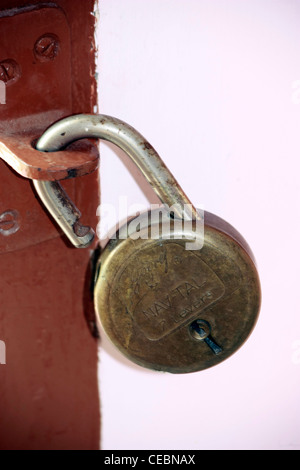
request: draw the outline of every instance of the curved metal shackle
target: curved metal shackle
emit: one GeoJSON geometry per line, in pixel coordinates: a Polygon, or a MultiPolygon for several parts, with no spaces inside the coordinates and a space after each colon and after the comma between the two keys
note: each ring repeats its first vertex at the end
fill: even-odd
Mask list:
{"type": "MultiPolygon", "coordinates": [[[[144,137],[128,124],[118,119],[105,115],[93,115],[79,114],[61,120],[49,127],[36,143],[36,150],[48,152],[61,150],[74,141],[85,138],[99,138],[113,143],[125,152],[133,161],[143,174],[163,204],[171,206],[175,217],[187,219],[200,219],[197,211],[154,149],[144,137]]],[[[37,192],[46,207],[74,246],[79,247],[86,247],[93,241],[94,231],[89,227],[84,227],[79,223],[80,213],[64,191],[59,182],[33,180],[37,192]]]]}

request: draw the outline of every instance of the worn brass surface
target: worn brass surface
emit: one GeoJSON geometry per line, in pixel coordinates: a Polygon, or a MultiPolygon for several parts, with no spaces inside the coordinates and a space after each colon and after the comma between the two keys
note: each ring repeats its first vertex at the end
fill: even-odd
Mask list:
{"type": "MultiPolygon", "coordinates": [[[[185,249],[185,239],[178,240],[124,239],[111,239],[100,257],[95,288],[95,305],[98,317],[107,335],[119,350],[135,363],[147,368],[175,373],[187,373],[202,370],[215,365],[232,355],[247,339],[256,322],[260,305],[260,285],[252,253],[240,234],[223,220],[209,213],[205,213],[204,244],[202,250],[190,251],[185,249]]],[[[148,228],[145,214],[145,227],[141,229],[140,235],[147,234],[148,228]]]]}

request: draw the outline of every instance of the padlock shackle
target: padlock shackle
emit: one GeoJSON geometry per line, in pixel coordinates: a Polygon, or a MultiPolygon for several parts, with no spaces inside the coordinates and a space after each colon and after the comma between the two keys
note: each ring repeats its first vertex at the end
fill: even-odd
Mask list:
{"type": "MultiPolygon", "coordinates": [[[[37,142],[36,149],[45,152],[59,151],[74,141],[85,138],[97,138],[112,142],[127,154],[140,170],[163,204],[169,206],[176,217],[188,220],[200,218],[197,211],[181,188],[156,151],[144,137],[132,127],[119,119],[105,115],[92,115],[80,114],[62,119],[47,129],[37,142]]],[[[86,235],[82,244],[75,233],[76,240],[74,244],[74,231],[70,223],[72,223],[72,212],[63,217],[56,216],[60,210],[62,188],[59,183],[33,180],[36,190],[46,206],[73,244],[77,246],[87,246],[90,242],[85,238],[91,235],[86,235]],[[55,186],[61,187],[55,191],[55,186]]]]}

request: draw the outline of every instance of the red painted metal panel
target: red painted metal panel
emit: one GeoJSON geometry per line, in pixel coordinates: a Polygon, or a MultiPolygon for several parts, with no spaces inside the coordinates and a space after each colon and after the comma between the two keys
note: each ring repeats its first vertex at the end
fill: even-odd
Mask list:
{"type": "MultiPolygon", "coordinates": [[[[6,364],[0,364],[0,449],[98,449],[100,440],[100,421],[97,370],[97,354],[98,350],[91,293],[89,287],[91,280],[90,250],[77,250],[71,246],[48,215],[35,195],[30,180],[20,176],[0,159],[0,300],[0,340],[6,343],[6,364]]],[[[19,9],[17,1],[0,1],[0,22],[5,20],[7,34],[14,38],[0,46],[0,63],[4,61],[6,78],[12,73],[5,61],[11,59],[20,66],[18,79],[7,88],[7,105],[0,104],[0,136],[12,133],[37,133],[60,117],[76,113],[93,112],[97,97],[94,74],[94,30],[93,1],[60,0],[49,10],[42,2],[32,1],[29,8],[19,9]],[[53,51],[53,44],[47,44],[49,54],[55,54],[53,59],[39,61],[36,56],[36,41],[41,37],[49,34],[59,39],[59,47],[68,43],[67,50],[53,51]],[[38,81],[47,74],[47,83],[38,81]],[[51,29],[45,25],[51,18],[51,29]],[[72,71],[61,74],[62,69],[72,71]],[[27,22],[30,15],[34,20],[27,22]],[[45,96],[39,101],[41,93],[45,96]]],[[[82,222],[95,227],[98,201],[98,174],[94,173],[65,181],[64,185],[83,215],[82,222]]]]}

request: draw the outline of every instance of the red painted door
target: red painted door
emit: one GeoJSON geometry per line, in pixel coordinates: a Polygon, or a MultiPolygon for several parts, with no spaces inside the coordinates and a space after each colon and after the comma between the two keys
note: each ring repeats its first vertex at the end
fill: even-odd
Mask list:
{"type": "MultiPolygon", "coordinates": [[[[0,158],[0,334],[2,361],[0,356],[0,449],[98,449],[100,440],[100,422],[97,371],[98,342],[91,293],[91,249],[79,250],[72,247],[49,216],[35,194],[30,180],[20,175],[0,158]]],[[[82,112],[93,113],[97,102],[94,57],[94,1],[59,0],[48,5],[43,2],[33,1],[24,6],[24,1],[0,1],[0,80],[5,83],[5,99],[0,102],[0,141],[10,135],[17,140],[27,134],[38,136],[48,126],[61,117],[82,112]]],[[[90,174],[64,182],[65,187],[83,214],[83,221],[95,227],[99,195],[97,171],[90,174]]]]}

